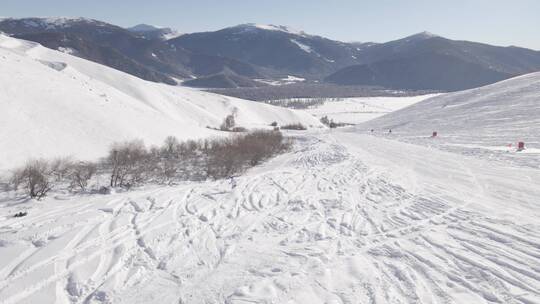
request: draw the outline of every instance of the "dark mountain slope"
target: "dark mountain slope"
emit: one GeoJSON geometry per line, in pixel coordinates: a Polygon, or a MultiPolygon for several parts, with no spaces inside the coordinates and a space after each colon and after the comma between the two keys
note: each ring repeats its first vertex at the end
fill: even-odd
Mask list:
{"type": "Polygon", "coordinates": [[[313,78],[319,78],[328,73],[349,65],[357,63],[356,59],[357,47],[352,45],[316,36],[311,36],[301,32],[296,32],[285,27],[275,26],[264,26],[252,24],[245,24],[213,32],[206,32],[183,35],[169,41],[175,45],[199,53],[228,57],[264,68],[265,72],[274,75],[285,76],[289,74],[313,78]]]}
{"type": "Polygon", "coordinates": [[[76,55],[118,69],[147,80],[172,84],[176,83],[172,78],[189,78],[193,75],[200,76],[211,75],[225,70],[229,70],[248,77],[258,77],[259,75],[251,65],[233,59],[196,53],[173,45],[159,39],[149,39],[120,27],[96,20],[81,18],[26,18],[22,19],[6,19],[0,20],[0,31],[7,33],[20,38],[38,42],[49,48],[63,50],[70,49],[76,55]]]}
{"type": "Polygon", "coordinates": [[[432,90],[453,91],[477,87],[492,83],[512,77],[510,74],[495,71],[478,64],[466,62],[455,57],[447,55],[431,53],[404,58],[400,58],[376,62],[371,64],[352,66],[335,73],[325,79],[329,82],[345,85],[366,85],[381,86],[389,88],[416,90],[432,90]]]}
{"type": "Polygon", "coordinates": [[[362,50],[360,57],[363,64],[350,66],[328,76],[325,80],[332,83],[348,85],[378,85],[402,89],[430,89],[450,91],[466,89],[492,83],[504,79],[540,70],[540,52],[516,47],[501,47],[465,41],[455,41],[426,33],[422,33],[402,39],[381,44],[371,46],[362,50]]]}

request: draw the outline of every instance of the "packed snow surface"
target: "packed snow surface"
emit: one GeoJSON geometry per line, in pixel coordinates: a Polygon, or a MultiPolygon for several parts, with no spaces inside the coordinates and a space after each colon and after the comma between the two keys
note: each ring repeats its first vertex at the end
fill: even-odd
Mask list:
{"type": "Polygon", "coordinates": [[[309,113],[319,118],[326,116],[336,122],[355,124],[365,122],[411,105],[437,95],[438,94],[423,95],[407,97],[367,97],[341,98],[336,101],[326,101],[323,105],[305,110],[309,113]]]}
{"type": "Polygon", "coordinates": [[[274,121],[283,124],[300,122],[306,125],[320,126],[317,119],[306,113],[203,92],[186,88],[148,82],[110,68],[64,53],[45,48],[37,44],[0,35],[0,170],[10,168],[23,162],[28,158],[66,156],[72,155],[78,158],[89,159],[103,156],[111,142],[141,138],[148,144],[160,144],[167,135],[174,135],[181,139],[214,136],[220,133],[205,127],[218,127],[226,116],[236,111],[237,125],[252,128],[265,127],[274,121]]]}
{"type": "Polygon", "coordinates": [[[109,195],[73,196],[59,193],[40,202],[3,199],[0,205],[0,303],[331,303],[540,303],[540,186],[540,170],[500,166],[489,161],[358,133],[333,130],[323,133],[300,136],[295,150],[250,171],[232,184],[229,180],[150,188],[109,195]],[[29,212],[25,218],[12,218],[13,214],[23,210],[29,212]]]}

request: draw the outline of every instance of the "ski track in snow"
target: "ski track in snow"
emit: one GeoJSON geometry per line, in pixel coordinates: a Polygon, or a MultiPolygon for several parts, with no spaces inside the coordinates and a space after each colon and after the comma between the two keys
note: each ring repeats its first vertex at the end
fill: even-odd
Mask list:
{"type": "Polygon", "coordinates": [[[278,157],[238,178],[234,190],[228,181],[183,184],[178,186],[147,189],[104,196],[49,198],[42,202],[15,203],[9,201],[0,203],[0,303],[382,303],[540,303],[540,228],[538,224],[540,189],[534,181],[540,181],[539,170],[491,166],[486,161],[369,136],[337,131],[300,136],[295,151],[278,157]],[[30,214],[22,218],[8,217],[24,206],[30,214]]]}

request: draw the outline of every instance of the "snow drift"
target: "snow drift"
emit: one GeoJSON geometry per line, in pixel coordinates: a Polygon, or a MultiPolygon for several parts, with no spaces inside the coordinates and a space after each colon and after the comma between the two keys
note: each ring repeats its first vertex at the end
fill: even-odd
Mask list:
{"type": "Polygon", "coordinates": [[[306,113],[198,91],[186,88],[169,86],[145,81],[116,70],[64,53],[48,49],[38,44],[0,35],[0,150],[2,154],[0,161],[0,169],[9,168],[31,157],[50,157],[72,155],[82,159],[93,158],[103,155],[110,144],[115,141],[139,138],[150,144],[161,143],[166,136],[173,135],[181,139],[206,137],[219,134],[205,127],[218,127],[225,116],[235,111],[238,125],[250,128],[262,127],[274,121],[282,124],[298,122],[308,125],[319,126],[319,122],[306,113]]]}

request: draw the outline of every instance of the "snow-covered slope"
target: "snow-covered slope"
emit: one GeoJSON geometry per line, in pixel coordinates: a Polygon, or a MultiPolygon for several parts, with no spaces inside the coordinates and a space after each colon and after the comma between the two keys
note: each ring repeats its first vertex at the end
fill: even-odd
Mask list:
{"type": "Polygon", "coordinates": [[[365,130],[375,129],[379,132],[386,132],[391,128],[393,136],[412,142],[436,145],[444,149],[465,151],[467,154],[476,153],[505,158],[509,157],[531,166],[540,167],[540,73],[532,73],[479,88],[438,96],[362,124],[359,128],[365,130]],[[528,149],[517,155],[513,153],[507,153],[515,150],[515,146],[518,141],[524,141],[528,149]],[[438,138],[429,138],[434,130],[438,132],[438,138]]]}
{"type": "Polygon", "coordinates": [[[295,151],[281,156],[238,177],[234,188],[229,181],[194,183],[106,195],[67,196],[63,194],[52,195],[41,202],[0,199],[0,303],[177,304],[227,303],[234,304],[259,303],[322,304],[370,303],[393,304],[447,304],[540,303],[540,202],[540,170],[527,168],[507,168],[487,161],[376,137],[343,132],[339,129],[300,139],[295,151]],[[14,218],[13,213],[28,211],[27,217],[14,218]]]}
{"type": "Polygon", "coordinates": [[[336,122],[353,124],[357,124],[365,122],[387,114],[438,95],[439,94],[422,95],[406,97],[361,97],[347,98],[337,101],[326,102],[320,106],[306,109],[307,112],[319,118],[326,116],[336,122]]]}
{"type": "Polygon", "coordinates": [[[112,141],[140,138],[151,144],[161,143],[167,135],[174,135],[180,138],[197,138],[218,134],[205,126],[217,127],[226,115],[236,111],[238,125],[249,127],[263,127],[274,121],[281,123],[300,122],[307,125],[319,126],[319,122],[309,114],[238,99],[198,91],[186,88],[169,86],[145,81],[113,69],[66,54],[45,48],[37,44],[0,35],[0,166],[0,170],[18,164],[29,157],[47,157],[71,155],[84,159],[102,156],[112,141]]]}

